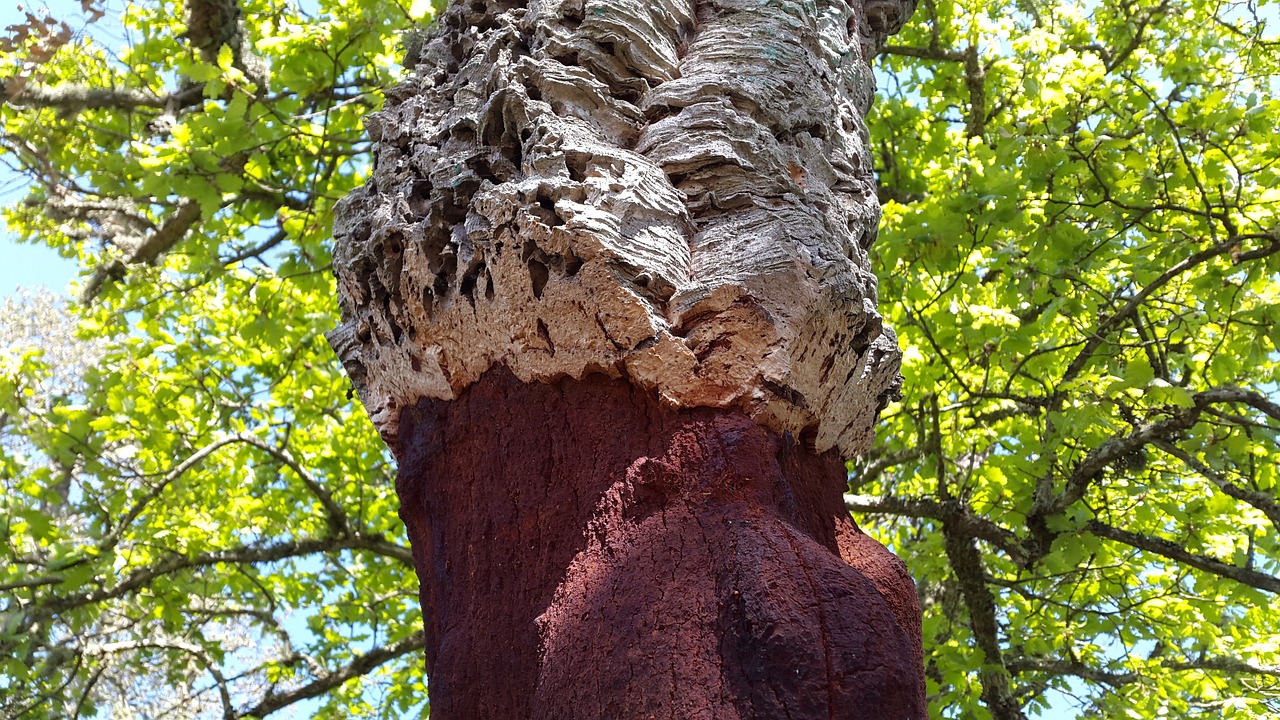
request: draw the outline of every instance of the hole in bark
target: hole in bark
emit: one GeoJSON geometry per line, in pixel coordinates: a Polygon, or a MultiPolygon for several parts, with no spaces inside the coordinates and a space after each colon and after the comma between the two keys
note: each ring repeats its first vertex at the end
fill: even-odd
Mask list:
{"type": "Polygon", "coordinates": [[[800,434],[798,439],[800,444],[810,453],[817,453],[816,447],[817,433],[816,428],[805,428],[800,434]]]}
{"type": "Polygon", "coordinates": [[[450,130],[450,138],[459,142],[470,144],[474,142],[475,138],[475,134],[474,127],[468,126],[456,126],[450,130]]]}
{"type": "Polygon", "coordinates": [[[391,234],[388,238],[385,247],[386,251],[391,255],[400,255],[403,251],[403,235],[398,232],[391,234]]]}
{"type": "Polygon", "coordinates": [[[530,275],[533,293],[537,299],[541,298],[544,289],[549,279],[549,271],[546,265],[542,262],[534,258],[530,258],[527,263],[528,269],[530,275]]]}
{"type": "Polygon", "coordinates": [[[613,94],[615,98],[626,102],[632,105],[638,105],[644,94],[642,91],[632,87],[623,87],[625,88],[616,89],[613,94]]]}
{"type": "Polygon", "coordinates": [[[441,225],[431,225],[428,231],[422,249],[428,263],[429,270],[433,273],[438,272],[440,265],[440,257],[448,243],[449,234],[441,225]]]}
{"type": "Polygon", "coordinates": [[[554,227],[564,225],[564,222],[555,210],[554,201],[540,189],[537,196],[537,206],[530,211],[545,225],[549,227],[554,227]]]}
{"type": "Polygon", "coordinates": [[[570,250],[565,257],[565,276],[570,277],[575,276],[584,264],[584,261],[570,250]]]}
{"type": "Polygon", "coordinates": [[[473,177],[468,181],[460,182],[458,187],[450,191],[443,192],[445,202],[441,209],[441,216],[444,222],[451,224],[463,223],[466,217],[470,198],[478,184],[473,177]]]}
{"type": "Polygon", "coordinates": [[[495,290],[491,274],[486,272],[486,282],[485,295],[486,299],[492,300],[495,295],[495,290]]]}
{"type": "Polygon", "coordinates": [[[877,316],[873,316],[868,319],[861,329],[852,340],[850,348],[856,356],[860,356],[869,348],[873,340],[881,334],[883,327],[883,320],[877,316]]]}
{"type": "Polygon", "coordinates": [[[549,334],[549,331],[546,325],[542,319],[538,319],[537,324],[537,328],[539,336],[547,346],[550,354],[555,355],[555,346],[549,334]]]}
{"type": "Polygon", "coordinates": [[[666,104],[654,104],[644,110],[643,117],[648,124],[653,124],[665,119],[679,115],[681,108],[666,104]]]}
{"type": "Polygon", "coordinates": [[[418,180],[413,186],[408,201],[410,212],[419,218],[426,217],[430,206],[430,197],[432,190],[432,183],[428,180],[418,180]]]}
{"type": "Polygon", "coordinates": [[[565,159],[566,165],[569,175],[571,181],[582,183],[585,179],[588,156],[582,153],[566,153],[565,159]]]}
{"type": "MultiPolygon", "coordinates": [[[[495,185],[504,182],[508,173],[502,172],[505,168],[506,163],[500,159],[497,167],[486,158],[475,157],[468,161],[468,166],[476,175],[480,180],[487,180],[495,185]]],[[[519,163],[519,148],[515,150],[515,163],[519,163]]]]}
{"type": "MultiPolygon", "coordinates": [[[[539,101],[543,100],[541,90],[535,85],[526,85],[526,95],[531,100],[539,101]]],[[[525,128],[520,134],[522,141],[528,140],[527,139],[529,131],[525,128]]]]}
{"type": "Polygon", "coordinates": [[[415,355],[410,354],[411,369],[415,372],[420,372],[422,367],[420,358],[415,355]]]}
{"type": "Polygon", "coordinates": [[[574,51],[556,55],[552,55],[552,59],[556,60],[565,65],[575,67],[580,65],[579,59],[579,55],[577,51],[574,51]]]}
{"type": "Polygon", "coordinates": [[[707,358],[716,353],[723,350],[728,350],[732,348],[732,342],[729,336],[725,335],[721,335],[711,342],[699,348],[695,352],[695,358],[700,363],[704,362],[707,358]]]}
{"type": "Polygon", "coordinates": [[[616,45],[612,42],[603,42],[597,41],[596,44],[605,54],[611,57],[617,57],[616,45]]]}
{"type": "Polygon", "coordinates": [[[411,341],[416,341],[418,333],[416,327],[412,326],[408,329],[408,336],[411,341]]]}
{"type": "Polygon", "coordinates": [[[485,271],[485,264],[482,262],[476,265],[463,276],[460,285],[460,293],[466,297],[474,307],[475,300],[474,295],[479,276],[485,271]]]}
{"type": "Polygon", "coordinates": [[[503,183],[507,180],[522,166],[523,150],[521,144],[515,144],[511,152],[510,162],[512,173],[506,172],[506,165],[505,161],[502,165],[503,172],[501,174],[503,183]]]}
{"type": "Polygon", "coordinates": [[[457,260],[456,255],[452,252],[443,252],[441,255],[441,268],[434,280],[432,289],[437,298],[442,298],[447,294],[449,287],[449,281],[457,269],[457,260]]]}
{"type": "Polygon", "coordinates": [[[483,143],[487,145],[497,146],[502,145],[507,132],[501,108],[495,103],[490,105],[488,113],[487,122],[483,124],[483,143]]]}
{"type": "Polygon", "coordinates": [[[541,255],[541,252],[536,243],[536,242],[531,239],[526,239],[523,244],[521,252],[521,261],[525,262],[537,255],[541,255]]]}
{"type": "Polygon", "coordinates": [[[585,11],[585,2],[577,1],[579,2],[567,2],[560,6],[563,13],[563,19],[568,26],[572,27],[576,27],[580,24],[584,17],[585,11]]]}
{"type": "MultiPolygon", "coordinates": [[[[803,408],[807,408],[807,402],[803,394],[793,388],[779,384],[765,378],[760,379],[761,386],[775,395],[785,400],[798,407],[803,408]]],[[[802,443],[804,440],[804,434],[802,433],[801,437],[802,443]]]]}
{"type": "MultiPolygon", "coordinates": [[[[858,241],[860,247],[865,250],[865,249],[869,248],[876,238],[878,233],[876,228],[872,227],[865,230],[861,235],[858,241]]],[[[854,259],[852,256],[850,259],[854,259]]]]}

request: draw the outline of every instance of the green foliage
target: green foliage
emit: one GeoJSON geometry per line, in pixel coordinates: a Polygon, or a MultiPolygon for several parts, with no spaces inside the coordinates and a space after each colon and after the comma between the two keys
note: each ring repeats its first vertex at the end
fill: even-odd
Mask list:
{"type": "MultiPolygon", "coordinates": [[[[318,695],[306,711],[321,717],[399,717],[425,700],[416,586],[385,453],[321,334],[333,325],[334,296],[329,245],[332,204],[360,182],[369,147],[360,123],[399,71],[397,33],[416,19],[395,3],[325,0],[298,5],[253,0],[242,3],[247,51],[237,58],[228,44],[206,59],[184,41],[187,8],[175,2],[131,3],[99,43],[88,32],[25,74],[6,80],[7,103],[0,112],[5,160],[33,180],[27,200],[4,209],[11,230],[56,248],[88,269],[78,284],[95,303],[75,310],[79,333],[27,340],[39,327],[9,333],[0,378],[0,716],[26,718],[88,716],[255,714],[318,695]]],[[[7,53],[6,66],[48,42],[36,32],[7,53]]]]}
{"type": "Polygon", "coordinates": [[[1082,717],[1273,717],[1280,712],[1280,617],[1270,607],[1280,589],[1280,498],[1275,481],[1280,423],[1280,138],[1273,129],[1280,112],[1280,15],[1272,8],[1194,2],[1069,4],[938,0],[922,3],[913,21],[880,58],[882,95],[870,126],[887,207],[876,251],[882,280],[881,302],[904,346],[905,397],[886,410],[880,449],[853,465],[851,506],[874,514],[860,518],[904,556],[920,584],[925,609],[932,714],[936,717],[1018,717],[999,708],[1002,693],[1027,711],[1044,708],[1050,689],[1071,695],[1082,717]],[[980,569],[966,568],[963,554],[980,553],[980,569]]]}
{"type": "MultiPolygon", "coordinates": [[[[886,409],[881,447],[851,465],[857,518],[908,560],[923,597],[932,717],[1016,718],[1066,691],[1085,717],[1268,717],[1280,712],[1280,617],[1268,607],[1280,590],[1277,471],[1280,364],[1280,135],[1279,45],[1251,6],[1106,1],[1088,4],[927,2],[878,61],[883,90],[870,127],[886,206],[878,253],[882,304],[904,345],[905,398],[886,409]]],[[[94,302],[60,314],[45,299],[6,309],[0,370],[0,716],[263,715],[283,707],[322,717],[400,717],[418,713],[425,693],[414,582],[387,458],[324,339],[337,310],[329,266],[332,204],[360,182],[370,151],[359,122],[399,71],[400,33],[432,12],[430,3],[323,0],[302,5],[243,0],[242,41],[204,53],[184,37],[190,10],[216,1],[131,3],[111,31],[50,21],[0,44],[6,68],[0,158],[31,179],[29,197],[4,209],[9,228],[82,263],[77,291],[94,302]]],[[[86,23],[102,7],[86,1],[86,23]]]]}

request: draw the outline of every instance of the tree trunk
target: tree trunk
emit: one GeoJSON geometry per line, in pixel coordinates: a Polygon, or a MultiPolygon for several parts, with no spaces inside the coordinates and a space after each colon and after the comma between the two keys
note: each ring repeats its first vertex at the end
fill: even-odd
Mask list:
{"type": "Polygon", "coordinates": [[[728,0],[690,4],[625,0],[551,0],[522,6],[493,0],[452,7],[408,59],[415,72],[366,123],[377,145],[373,178],[340,205],[334,233],[343,324],[329,337],[400,467],[398,487],[422,586],[432,710],[440,718],[925,718],[919,606],[903,564],[857,529],[842,507],[845,470],[840,460],[870,445],[873,421],[899,384],[896,338],[881,324],[866,253],[880,219],[863,120],[873,94],[869,55],[912,11],[902,0],[825,4],[728,0]]]}

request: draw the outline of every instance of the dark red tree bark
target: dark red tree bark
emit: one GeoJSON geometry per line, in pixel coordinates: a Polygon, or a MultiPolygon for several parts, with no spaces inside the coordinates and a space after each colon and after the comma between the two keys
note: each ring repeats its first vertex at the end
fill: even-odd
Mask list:
{"type": "Polygon", "coordinates": [[[843,508],[844,467],[835,453],[817,454],[788,436],[771,433],[740,411],[665,408],[648,392],[600,375],[546,384],[521,382],[505,368],[494,368],[454,401],[425,400],[401,413],[398,487],[422,585],[433,715],[446,718],[924,718],[919,606],[904,566],[878,543],[861,533],[843,508]]]}

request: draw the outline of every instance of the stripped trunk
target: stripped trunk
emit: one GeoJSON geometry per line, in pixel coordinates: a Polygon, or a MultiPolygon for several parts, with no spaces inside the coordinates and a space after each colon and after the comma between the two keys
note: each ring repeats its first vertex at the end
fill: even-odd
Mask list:
{"type": "Polygon", "coordinates": [[[366,121],[377,147],[373,178],[340,206],[334,235],[343,324],[330,336],[376,426],[400,462],[399,491],[421,583],[433,715],[440,718],[925,718],[919,606],[903,564],[854,526],[841,504],[846,475],[840,459],[868,447],[875,418],[899,383],[897,342],[876,313],[876,284],[866,257],[880,217],[863,119],[874,91],[868,61],[877,44],[911,14],[911,1],[672,0],[479,0],[450,8],[427,39],[410,50],[411,79],[388,92],[387,109],[366,121]]]}

